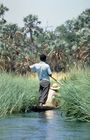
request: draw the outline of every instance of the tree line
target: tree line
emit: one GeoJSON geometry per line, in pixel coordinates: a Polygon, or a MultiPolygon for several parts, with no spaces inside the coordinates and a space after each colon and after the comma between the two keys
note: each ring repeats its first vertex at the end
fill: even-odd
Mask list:
{"type": "Polygon", "coordinates": [[[51,66],[52,70],[58,72],[62,70],[65,71],[69,70],[72,67],[80,68],[84,68],[85,70],[85,67],[90,65],[90,9],[87,9],[80,14],[76,19],[67,20],[64,24],[61,25],[56,27],[55,29],[51,31],[46,28],[42,28],[41,23],[37,15],[32,15],[30,14],[23,19],[24,25],[24,27],[19,27],[16,23],[14,24],[8,23],[5,18],[5,13],[9,11],[7,7],[2,4],[0,4],[0,70],[2,71],[19,73],[23,75],[24,74],[26,74],[29,70],[29,65],[39,60],[39,54],[42,52],[47,54],[48,58],[48,62],[51,66]]]}

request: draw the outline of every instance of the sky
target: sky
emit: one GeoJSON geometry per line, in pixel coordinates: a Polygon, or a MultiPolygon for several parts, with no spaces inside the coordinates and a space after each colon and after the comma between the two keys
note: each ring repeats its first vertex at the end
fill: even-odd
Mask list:
{"type": "Polygon", "coordinates": [[[0,4],[1,3],[5,4],[3,5],[9,8],[9,10],[10,11],[6,12],[5,17],[9,23],[17,23],[21,28],[24,24],[23,23],[23,18],[29,15],[30,14],[37,15],[39,20],[41,21],[43,27],[45,28],[45,27],[53,29],[54,28],[61,25],[61,24],[65,23],[66,20],[76,18],[82,13],[85,9],[90,8],[90,0],[1,0],[0,4]]]}

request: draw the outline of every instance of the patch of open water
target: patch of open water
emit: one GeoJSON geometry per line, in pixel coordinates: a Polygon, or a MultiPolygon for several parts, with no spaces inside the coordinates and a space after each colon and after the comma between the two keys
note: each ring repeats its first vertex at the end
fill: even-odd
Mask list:
{"type": "Polygon", "coordinates": [[[50,111],[40,112],[33,112],[25,114],[21,114],[12,116],[2,119],[0,119],[0,140],[90,140],[90,123],[80,122],[71,122],[63,120],[63,119],[61,116],[59,111],[51,110],[50,111]]]}

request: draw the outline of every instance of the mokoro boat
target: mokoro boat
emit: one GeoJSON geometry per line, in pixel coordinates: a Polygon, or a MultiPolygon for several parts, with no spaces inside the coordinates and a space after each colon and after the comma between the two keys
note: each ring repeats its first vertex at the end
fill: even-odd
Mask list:
{"type": "Polygon", "coordinates": [[[60,107],[48,106],[33,106],[31,109],[31,111],[38,112],[44,111],[51,110],[59,108],[60,107]]]}

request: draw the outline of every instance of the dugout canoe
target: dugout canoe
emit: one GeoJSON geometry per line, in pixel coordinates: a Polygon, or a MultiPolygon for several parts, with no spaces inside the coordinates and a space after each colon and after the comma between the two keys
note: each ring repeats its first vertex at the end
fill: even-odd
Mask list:
{"type": "Polygon", "coordinates": [[[38,112],[44,111],[51,110],[59,108],[59,105],[58,107],[50,106],[33,106],[31,109],[31,111],[38,112]]]}

